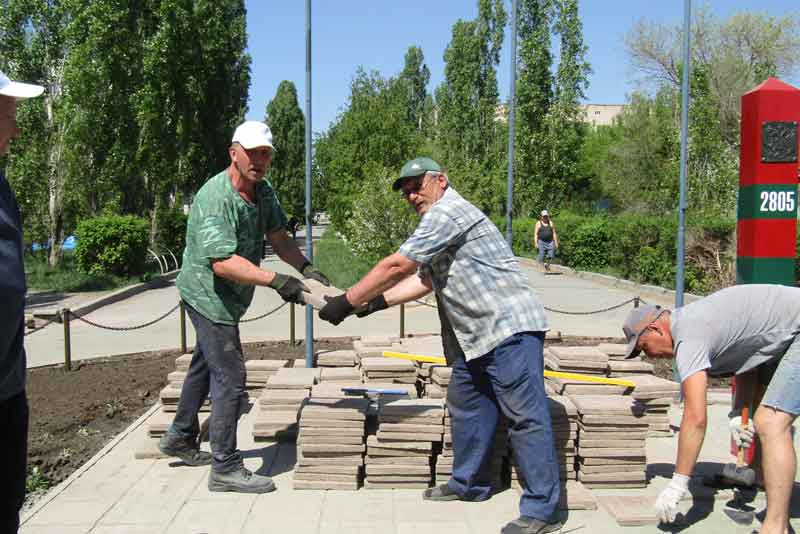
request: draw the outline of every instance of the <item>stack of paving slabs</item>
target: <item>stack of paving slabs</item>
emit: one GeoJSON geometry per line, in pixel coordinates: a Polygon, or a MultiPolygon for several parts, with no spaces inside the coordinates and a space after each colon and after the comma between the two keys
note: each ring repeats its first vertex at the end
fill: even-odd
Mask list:
{"type": "Polygon", "coordinates": [[[262,392],[259,399],[258,408],[253,417],[253,435],[256,440],[291,440],[297,436],[297,422],[299,410],[310,395],[310,389],[318,380],[321,370],[314,368],[294,368],[282,367],[268,379],[266,387],[262,392]]]}
{"type": "Polygon", "coordinates": [[[292,440],[297,436],[297,421],[300,410],[309,398],[309,390],[303,389],[265,389],[258,399],[253,415],[253,436],[256,441],[269,441],[292,440]]]}
{"type": "Polygon", "coordinates": [[[587,396],[580,395],[571,397],[580,415],[578,450],[579,468],[578,478],[584,485],[592,489],[621,488],[642,488],[646,486],[646,463],[645,442],[648,432],[648,423],[642,415],[642,410],[631,396],[587,396]]]}
{"type": "Polygon", "coordinates": [[[365,447],[364,441],[366,432],[365,426],[370,400],[357,398],[343,399],[311,399],[302,409],[300,419],[300,430],[297,441],[297,463],[294,473],[294,489],[339,490],[358,490],[361,480],[365,447]]]}
{"type": "Polygon", "coordinates": [[[386,383],[415,384],[417,372],[415,364],[407,360],[384,357],[369,357],[361,359],[361,364],[365,383],[381,382],[386,383]]]}
{"type": "Polygon", "coordinates": [[[454,457],[451,420],[449,414],[449,410],[445,404],[444,419],[443,424],[444,428],[441,452],[435,459],[435,478],[434,482],[437,486],[447,482],[452,476],[454,457]]]}
{"type": "Polygon", "coordinates": [[[331,383],[348,384],[360,384],[362,380],[362,377],[360,369],[356,367],[322,367],[320,374],[320,384],[331,383]]]}
{"type": "MultiPolygon", "coordinates": [[[[606,376],[608,367],[608,355],[592,347],[569,347],[557,346],[548,348],[545,357],[545,366],[552,370],[569,373],[576,373],[588,375],[606,376]]],[[[561,394],[591,394],[616,393],[621,394],[625,391],[625,387],[590,383],[547,377],[556,393],[561,394]]]]}
{"type": "MultiPolygon", "coordinates": [[[[148,425],[147,428],[148,436],[152,438],[159,438],[165,434],[171,425],[174,419],[174,413],[170,413],[162,411],[158,411],[151,416],[147,421],[148,425]]],[[[199,424],[202,426],[210,416],[210,412],[203,412],[198,414],[199,424]]]]}
{"type": "Polygon", "coordinates": [[[607,343],[602,343],[595,346],[598,350],[608,355],[610,360],[624,360],[627,353],[627,344],[607,343]]]}
{"type": "Polygon", "coordinates": [[[361,339],[353,341],[353,348],[358,358],[362,359],[366,357],[382,357],[384,351],[393,351],[392,344],[399,342],[399,338],[395,336],[362,336],[361,339]]]}
{"type": "MultiPolygon", "coordinates": [[[[176,412],[182,389],[182,384],[176,385],[171,383],[162,389],[159,395],[162,407],[162,411],[167,412],[176,412]]],[[[200,409],[201,412],[206,412],[210,411],[210,400],[206,399],[200,409]]]]}
{"type": "Polygon", "coordinates": [[[649,425],[649,436],[656,437],[669,437],[673,435],[670,424],[668,412],[672,402],[680,393],[680,387],[678,383],[651,375],[633,375],[625,378],[634,382],[636,386],[631,395],[636,401],[638,406],[644,411],[645,417],[649,425]]]}
{"type": "Polygon", "coordinates": [[[188,353],[182,355],[175,360],[175,367],[176,371],[181,371],[185,372],[188,371],[193,355],[192,353],[188,353]]]}
{"type": "MultiPolygon", "coordinates": [[[[559,474],[562,481],[576,480],[576,469],[575,460],[577,449],[578,425],[578,411],[569,398],[562,396],[554,396],[548,398],[551,422],[554,440],[556,456],[559,466],[559,474]]],[[[521,482],[523,478],[518,471],[513,453],[511,459],[511,486],[516,489],[521,489],[521,482]]]]}
{"type": "Polygon", "coordinates": [[[611,377],[626,378],[631,375],[654,374],[654,366],[650,363],[642,361],[640,358],[635,358],[628,360],[609,360],[609,376],[611,377]]]}
{"type": "Polygon", "coordinates": [[[246,373],[246,389],[260,391],[265,387],[269,378],[277,373],[279,369],[287,367],[290,360],[245,360],[246,373]]]}
{"type": "Polygon", "coordinates": [[[426,362],[416,362],[417,370],[417,385],[422,397],[427,398],[445,398],[439,395],[442,393],[440,387],[431,388],[432,380],[431,374],[433,369],[437,367],[444,367],[444,364],[437,364],[426,362]]]}
{"type": "Polygon", "coordinates": [[[452,373],[452,368],[444,366],[440,366],[431,367],[430,376],[431,374],[431,383],[426,385],[425,393],[427,398],[441,399],[446,398],[447,391],[452,373]]]}
{"type": "Polygon", "coordinates": [[[365,489],[412,489],[429,487],[432,480],[432,464],[433,444],[441,441],[443,430],[444,406],[440,400],[424,399],[402,399],[398,400],[381,400],[379,405],[377,433],[367,437],[367,451],[365,489]]]}
{"type": "Polygon", "coordinates": [[[345,367],[354,368],[358,363],[358,357],[355,350],[329,350],[327,351],[318,351],[315,355],[318,367],[345,367]]]}

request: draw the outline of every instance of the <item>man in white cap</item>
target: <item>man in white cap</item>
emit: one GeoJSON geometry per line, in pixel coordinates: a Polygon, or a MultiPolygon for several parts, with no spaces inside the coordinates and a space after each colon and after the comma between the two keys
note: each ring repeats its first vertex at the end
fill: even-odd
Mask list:
{"type": "MultiPolygon", "coordinates": [[[[24,333],[24,313],[26,286],[22,249],[22,231],[20,214],[14,194],[5,178],[4,170],[0,168],[0,299],[4,303],[0,308],[0,426],[3,430],[0,440],[0,458],[4,480],[0,487],[0,532],[17,533],[19,525],[18,513],[25,497],[28,419],[28,408],[25,390],[26,358],[23,345],[24,333]]],[[[17,101],[41,95],[44,87],[11,81],[4,73],[0,72],[0,158],[8,153],[11,140],[21,133],[16,121],[17,101]]]]}
{"type": "Polygon", "coordinates": [[[208,483],[209,490],[264,493],[274,490],[275,486],[271,478],[253,473],[246,469],[236,441],[238,419],[247,403],[245,388],[246,374],[238,324],[252,301],[255,286],[267,286],[275,289],[286,302],[302,302],[301,293],[309,290],[298,278],[260,268],[262,241],[265,235],[280,258],[305,276],[329,286],[329,280],[314,268],[287,233],[285,215],[269,182],[263,179],[271,164],[274,148],[270,128],[261,122],[246,121],[236,129],[229,150],[230,166],[207,181],[196,195],[189,214],[182,269],[176,283],[196,332],[197,341],[173,423],[159,445],[161,451],[190,465],[212,465],[208,483]],[[210,436],[211,454],[198,450],[198,412],[210,393],[211,397],[210,436]]]}
{"type": "Polygon", "coordinates": [[[736,396],[733,413],[740,413],[742,407],[754,404],[759,384],[768,385],[753,418],[754,427],[743,425],[740,417],[732,418],[729,426],[740,447],[752,441],[754,429],[758,434],[762,447],[764,479],[768,504],[760,534],[782,534],[788,531],[789,505],[797,464],[792,435],[792,426],[800,411],[800,289],[786,286],[753,284],[729,287],[671,312],[650,304],[631,311],[622,327],[628,342],[627,357],[633,357],[641,351],[652,357],[674,358],[683,393],[684,403],[676,463],[672,480],[656,500],[656,513],[663,523],[672,523],[677,517],[679,501],[689,493],[688,484],[706,434],[706,391],[709,377],[736,376],[736,396]]]}

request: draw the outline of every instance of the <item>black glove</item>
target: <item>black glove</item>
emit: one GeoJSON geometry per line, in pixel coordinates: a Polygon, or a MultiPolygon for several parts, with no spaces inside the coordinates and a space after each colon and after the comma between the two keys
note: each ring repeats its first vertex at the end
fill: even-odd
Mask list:
{"type": "Polygon", "coordinates": [[[306,278],[313,279],[319,282],[325,286],[330,287],[331,285],[330,281],[326,276],[316,269],[313,266],[310,262],[306,262],[300,271],[302,275],[306,278]]]}
{"type": "Polygon", "coordinates": [[[365,317],[375,312],[383,310],[389,307],[388,306],[387,302],[382,294],[374,298],[369,301],[364,307],[357,310],[356,315],[360,318],[365,317]]]}
{"type": "Polygon", "coordinates": [[[308,288],[303,282],[296,278],[291,276],[279,273],[275,273],[275,278],[267,285],[276,290],[285,302],[291,302],[304,305],[304,301],[300,299],[302,292],[311,293],[308,288]]]}
{"type": "Polygon", "coordinates": [[[319,317],[335,325],[340,323],[356,308],[347,300],[346,293],[334,297],[323,296],[327,303],[319,312],[319,317]]]}

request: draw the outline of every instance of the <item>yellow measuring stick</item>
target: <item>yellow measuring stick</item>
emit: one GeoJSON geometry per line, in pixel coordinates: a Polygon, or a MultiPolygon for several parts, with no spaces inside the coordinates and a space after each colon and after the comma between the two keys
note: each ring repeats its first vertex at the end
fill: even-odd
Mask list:
{"type": "MultiPolygon", "coordinates": [[[[544,370],[544,376],[549,377],[595,383],[624,386],[626,387],[635,388],[635,383],[631,381],[617,378],[611,378],[572,373],[544,370]]],[[[386,357],[446,365],[446,361],[444,357],[429,356],[412,354],[390,351],[384,351],[382,356],[386,357]]]]}

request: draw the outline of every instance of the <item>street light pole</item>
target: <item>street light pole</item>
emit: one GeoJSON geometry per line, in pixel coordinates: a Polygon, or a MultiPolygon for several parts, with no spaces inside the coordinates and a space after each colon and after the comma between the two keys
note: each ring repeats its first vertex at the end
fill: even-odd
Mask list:
{"type": "Polygon", "coordinates": [[[675,308],[682,307],[684,303],[685,229],[686,195],[687,140],[688,134],[689,81],[690,67],[691,0],[684,0],[683,54],[682,93],[681,126],[680,179],[680,187],[678,211],[678,224],[676,268],[676,285],[675,308]]]}

